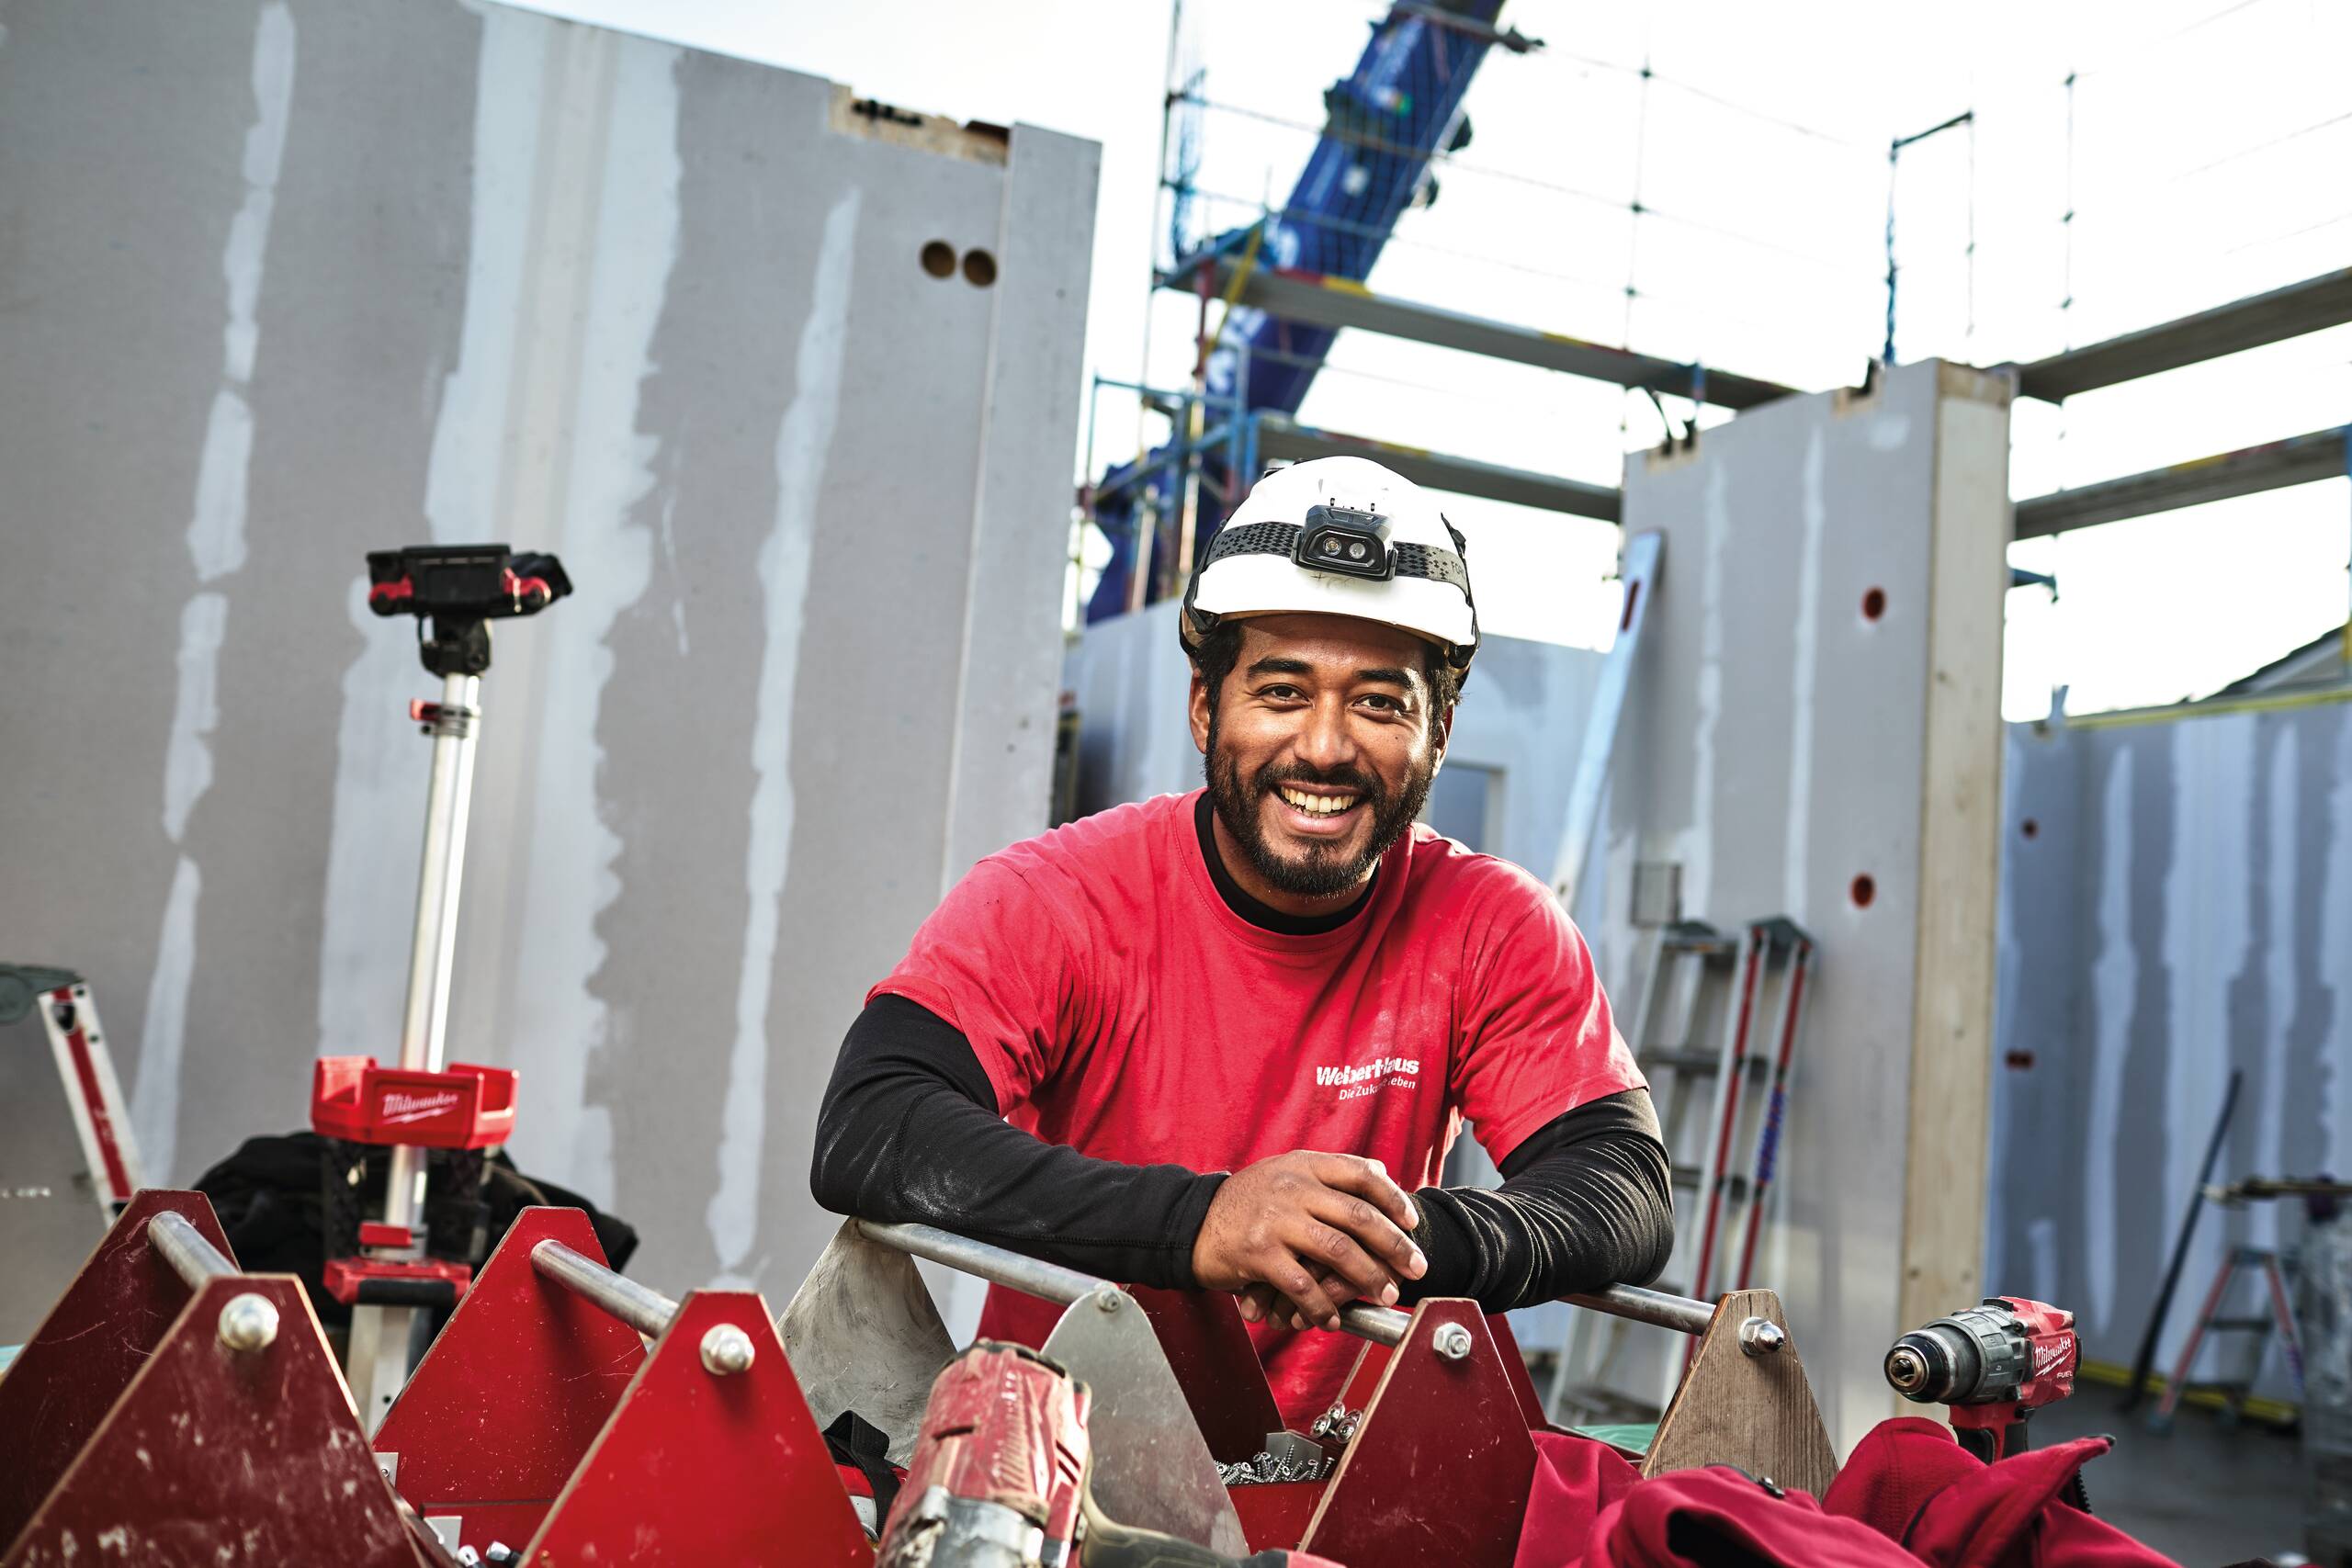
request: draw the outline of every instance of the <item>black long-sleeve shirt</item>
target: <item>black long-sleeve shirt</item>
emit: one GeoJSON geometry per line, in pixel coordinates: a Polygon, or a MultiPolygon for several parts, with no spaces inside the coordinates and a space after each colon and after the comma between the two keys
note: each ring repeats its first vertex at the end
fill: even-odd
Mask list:
{"type": "MultiPolygon", "coordinates": [[[[1097,1159],[1038,1139],[1001,1120],[991,1083],[969,1043],[950,1024],[910,999],[879,995],[851,1026],[820,1109],[810,1184],[818,1202],[833,1211],[881,1221],[927,1223],[1125,1282],[1191,1288],[1193,1245],[1224,1174],[1097,1159]]],[[[1665,1266],[1674,1226],[1667,1156],[1647,1091],[1634,1089],[1568,1110],[1504,1155],[1499,1190],[1425,1188],[1414,1195],[1421,1223],[1413,1234],[1429,1264],[1421,1280],[1399,1282],[1403,1300],[1466,1295],[1497,1311],[1617,1282],[1646,1282],[1665,1266]]],[[[1220,894],[1240,917],[1287,932],[1334,929],[1363,907],[1305,921],[1271,909],[1234,884],[1215,848],[1204,797],[1199,825],[1204,855],[1220,894]]]]}

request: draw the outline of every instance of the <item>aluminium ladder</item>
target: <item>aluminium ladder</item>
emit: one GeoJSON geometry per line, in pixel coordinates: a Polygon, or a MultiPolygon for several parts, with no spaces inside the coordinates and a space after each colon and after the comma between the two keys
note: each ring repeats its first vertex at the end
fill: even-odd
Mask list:
{"type": "MultiPolygon", "coordinates": [[[[1684,1213],[1676,1254],[1691,1271],[1691,1294],[1702,1299],[1750,1284],[1779,1156],[1791,1076],[1813,961],[1814,942],[1794,921],[1777,917],[1750,922],[1736,937],[1702,921],[1682,920],[1656,928],[1630,1022],[1633,1057],[1650,1085],[1676,1190],[1694,1195],[1684,1213]],[[1711,1079],[1705,1121],[1696,1122],[1690,1109],[1711,1079]],[[1754,1025],[1759,1016],[1770,1018],[1768,1040],[1758,1048],[1754,1025]]],[[[1617,1328],[1607,1326],[1610,1343],[1599,1346],[1574,1323],[1555,1361],[1548,1402],[1557,1419],[1570,1407],[1600,1412],[1628,1402],[1601,1395],[1594,1387],[1616,1347],[1617,1328]]],[[[1666,1375],[1679,1381],[1683,1368],[1669,1364],[1666,1375]]]]}

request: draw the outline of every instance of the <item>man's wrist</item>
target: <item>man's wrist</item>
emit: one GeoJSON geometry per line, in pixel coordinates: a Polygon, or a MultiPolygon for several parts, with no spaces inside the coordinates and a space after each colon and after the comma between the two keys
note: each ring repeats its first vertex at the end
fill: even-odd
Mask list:
{"type": "Polygon", "coordinates": [[[1170,1277],[1165,1283],[1171,1288],[1184,1290],[1199,1289],[1196,1263],[1197,1243],[1212,1203],[1229,1173],[1214,1172],[1195,1175],[1170,1217],[1167,1252],[1170,1261],[1170,1277]]]}
{"type": "Polygon", "coordinates": [[[1425,1298],[1471,1295],[1476,1250],[1456,1203],[1442,1189],[1431,1187],[1408,1194],[1419,1221],[1409,1235],[1427,1261],[1426,1270],[1419,1280],[1399,1280],[1399,1304],[1408,1306],[1425,1298]]]}

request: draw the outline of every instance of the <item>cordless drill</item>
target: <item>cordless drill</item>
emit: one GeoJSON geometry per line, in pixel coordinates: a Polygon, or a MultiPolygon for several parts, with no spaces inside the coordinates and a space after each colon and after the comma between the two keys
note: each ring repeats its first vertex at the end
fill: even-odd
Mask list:
{"type": "Polygon", "coordinates": [[[2072,1393],[2080,1350],[2072,1312],[2023,1298],[1993,1297],[1900,1337],[1883,1363],[1888,1382],[1904,1397],[1918,1403],[1941,1403],[1950,1406],[1950,1419],[1962,1446],[1989,1463],[2026,1447],[2024,1423],[2032,1412],[2072,1393]]]}
{"type": "Polygon", "coordinates": [[[1086,1568],[1339,1568],[1307,1553],[1271,1550],[1240,1560],[1164,1534],[1118,1524],[1103,1515],[1087,1489],[1092,1454],[1088,1431],[1090,1392],[1051,1359],[1024,1348],[982,1340],[943,1371],[933,1386],[915,1450],[879,1541],[876,1568],[1039,1568],[1075,1561],[1086,1568]]]}

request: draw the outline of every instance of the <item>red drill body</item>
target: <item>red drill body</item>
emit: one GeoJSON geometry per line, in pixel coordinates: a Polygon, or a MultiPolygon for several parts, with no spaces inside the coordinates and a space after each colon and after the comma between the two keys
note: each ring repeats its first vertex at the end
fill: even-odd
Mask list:
{"type": "Polygon", "coordinates": [[[876,1568],[1057,1568],[1074,1560],[1083,1568],[1341,1568],[1314,1554],[1270,1549],[1241,1560],[1154,1531],[1122,1525],[1102,1516],[1086,1488],[1092,1450],[1086,1425],[1091,1406],[1090,1392],[1048,1359],[1024,1348],[982,1340],[940,1372],[926,1406],[917,1448],[878,1543],[876,1568]]]}
{"type": "Polygon", "coordinates": [[[2022,1424],[2033,1411],[2071,1395],[2080,1356],[2071,1311],[2022,1298],[1996,1297],[1903,1336],[1886,1356],[1885,1371],[1890,1384],[1909,1400],[1948,1404],[1951,1421],[1964,1445],[1991,1461],[2023,1446],[2022,1424]]]}

